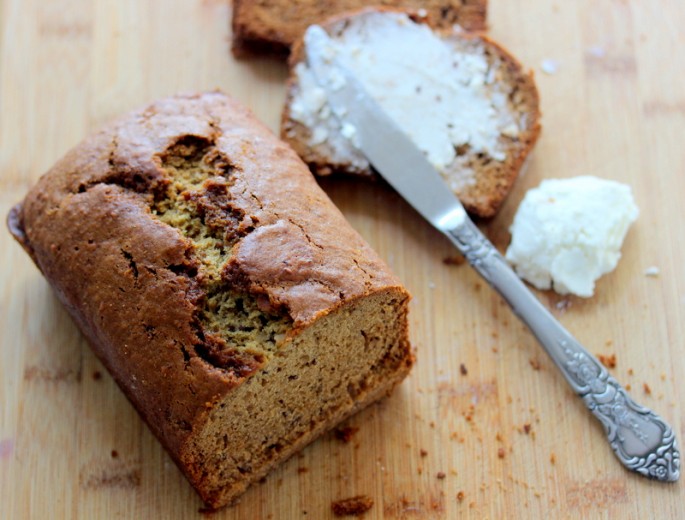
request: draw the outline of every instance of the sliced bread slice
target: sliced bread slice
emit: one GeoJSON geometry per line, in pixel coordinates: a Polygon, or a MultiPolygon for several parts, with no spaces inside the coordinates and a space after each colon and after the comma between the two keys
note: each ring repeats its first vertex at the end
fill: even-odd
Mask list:
{"type": "MultiPolygon", "coordinates": [[[[439,31],[418,18],[399,11],[369,9],[331,19],[322,25],[332,38],[337,56],[360,80],[369,92],[409,135],[442,175],[470,213],[488,218],[495,214],[509,192],[540,131],[538,94],[531,73],[526,73],[516,59],[500,46],[484,36],[454,31],[439,31]]],[[[324,92],[318,85],[304,58],[304,40],[299,40],[291,57],[291,72],[282,120],[281,137],[290,144],[316,174],[346,173],[370,177],[374,175],[369,163],[344,134],[341,122],[332,114],[324,92]]]]}
{"type": "MultiPolygon", "coordinates": [[[[308,26],[319,22],[334,15],[363,8],[369,4],[367,0],[234,0],[232,19],[232,48],[234,55],[241,57],[253,54],[268,54],[286,57],[292,44],[300,38],[308,26]]],[[[419,9],[432,19],[437,27],[448,28],[458,25],[466,30],[485,30],[487,0],[384,0],[378,4],[400,8],[419,9]]]]}

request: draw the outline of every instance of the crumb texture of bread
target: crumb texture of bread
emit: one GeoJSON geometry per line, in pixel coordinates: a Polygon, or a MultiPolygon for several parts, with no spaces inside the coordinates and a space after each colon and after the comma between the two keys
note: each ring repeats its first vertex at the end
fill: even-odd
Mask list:
{"type": "Polygon", "coordinates": [[[357,496],[332,502],[331,507],[335,516],[343,517],[344,516],[360,516],[369,511],[373,507],[374,503],[373,499],[371,497],[364,495],[359,495],[357,496]]]}
{"type": "MultiPolygon", "coordinates": [[[[286,57],[291,47],[302,35],[309,25],[321,22],[329,17],[350,11],[354,11],[368,6],[369,2],[362,0],[332,0],[324,1],[302,0],[234,0],[232,20],[233,41],[232,48],[235,55],[239,57],[254,54],[269,54],[286,57]]],[[[425,15],[435,27],[450,28],[456,25],[468,31],[478,31],[486,29],[487,0],[382,0],[377,5],[413,10],[425,15]]]]}
{"type": "MultiPolygon", "coordinates": [[[[540,132],[538,95],[533,79],[509,53],[484,36],[450,31],[437,31],[427,24],[396,11],[367,9],[343,17],[330,19],[323,26],[331,38],[330,49],[358,78],[370,94],[427,156],[469,212],[482,217],[493,216],[509,192],[540,132]]],[[[281,135],[317,174],[345,173],[370,177],[374,174],[368,161],[354,145],[354,138],[345,133],[346,125],[335,116],[327,103],[325,93],[303,58],[308,39],[306,35],[295,47],[292,57],[288,93],[282,118],[281,135]]]]}
{"type": "Polygon", "coordinates": [[[388,394],[407,374],[412,363],[407,331],[407,292],[321,190],[299,157],[240,105],[219,92],[168,97],[121,118],[86,139],[45,174],[8,218],[9,229],[38,266],[121,388],[209,507],[225,506],[284,459],[367,404],[388,394]]]}

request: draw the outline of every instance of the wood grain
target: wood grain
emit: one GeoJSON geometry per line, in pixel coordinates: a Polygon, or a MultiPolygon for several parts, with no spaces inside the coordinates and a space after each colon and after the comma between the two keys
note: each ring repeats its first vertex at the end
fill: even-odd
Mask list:
{"type": "MultiPolygon", "coordinates": [[[[683,516],[684,484],[662,485],[625,472],[607,447],[600,427],[571,394],[528,332],[467,266],[443,263],[456,252],[385,185],[327,180],[321,184],[354,225],[406,283],[413,294],[410,332],[419,360],[411,376],[392,397],[350,419],[347,424],[359,429],[347,444],[327,434],[251,489],[237,506],[217,513],[216,518],[328,518],[331,501],[364,493],[376,502],[366,518],[677,518],[683,516]]],[[[482,227],[501,249],[507,245],[510,221],[525,191],[545,178],[593,174],[631,184],[642,214],[628,235],[618,269],[599,282],[595,298],[585,300],[538,293],[551,310],[594,353],[617,356],[613,374],[632,387],[634,396],[666,417],[685,440],[685,360],[685,228],[682,224],[685,189],[685,52],[685,11],[680,0],[610,0],[598,1],[490,0],[490,34],[536,71],[543,104],[543,135],[526,174],[519,181],[500,215],[482,227]],[[560,69],[552,76],[539,71],[542,59],[557,59],[560,69]],[[656,279],[643,275],[649,265],[661,270],[656,279]]],[[[285,66],[266,60],[235,62],[229,54],[229,4],[220,0],[51,0],[0,0],[0,214],[4,215],[50,165],[91,130],[121,112],[177,91],[220,88],[245,102],[275,130],[284,94],[285,66]]],[[[186,518],[198,515],[199,500],[95,358],[35,267],[5,231],[0,236],[0,516],[6,518],[186,518]]]]}

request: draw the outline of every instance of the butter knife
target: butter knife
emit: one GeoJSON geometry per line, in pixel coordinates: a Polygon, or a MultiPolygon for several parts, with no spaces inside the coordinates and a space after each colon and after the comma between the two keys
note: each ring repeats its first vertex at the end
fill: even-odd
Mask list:
{"type": "Polygon", "coordinates": [[[636,403],[598,360],[573,337],[530,292],[500,254],[469,218],[461,203],[451,191],[439,173],[410,139],[368,93],[363,85],[336,55],[334,44],[324,29],[316,25],[310,27],[305,36],[305,49],[307,62],[318,84],[325,92],[333,114],[345,124],[345,133],[366,157],[378,173],[427,220],[447,237],[465,257],[469,263],[506,301],[517,315],[529,328],[571,386],[592,413],[603,425],[610,445],[619,460],[629,469],[649,478],[666,482],[678,481],[680,473],[680,457],[673,429],[653,411],[636,403]]]}

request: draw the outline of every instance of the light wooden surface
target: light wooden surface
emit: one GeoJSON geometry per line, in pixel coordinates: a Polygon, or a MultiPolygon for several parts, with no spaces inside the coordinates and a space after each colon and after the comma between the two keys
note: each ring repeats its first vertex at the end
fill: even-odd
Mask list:
{"type": "MultiPolygon", "coordinates": [[[[329,180],[322,184],[352,223],[385,259],[412,291],[411,335],[419,360],[411,376],[392,397],[347,421],[359,430],[348,445],[326,435],[251,489],[237,506],[214,515],[218,518],[327,518],[332,500],[365,493],[376,501],[367,518],[684,518],[685,484],[663,485],[627,473],[613,457],[600,427],[573,396],[528,332],[467,266],[444,265],[443,259],[456,254],[442,238],[384,186],[329,180]]],[[[603,0],[599,1],[491,0],[490,33],[537,72],[544,113],[544,130],[527,173],[519,181],[501,214],[483,227],[501,249],[506,246],[511,218],[525,191],[545,178],[593,174],[631,184],[642,214],[629,233],[618,270],[599,281],[596,297],[586,300],[539,294],[555,315],[593,352],[617,357],[613,374],[632,387],[634,396],[663,415],[685,441],[685,314],[685,227],[683,223],[685,191],[685,8],[681,0],[603,0]],[[542,59],[558,60],[558,73],[547,76],[539,70],[542,59]],[[650,265],[660,269],[657,279],[643,275],[650,265]]],[[[176,91],[219,88],[240,98],[275,130],[283,97],[284,66],[269,61],[235,62],[229,54],[229,5],[221,0],[0,0],[0,213],[4,216],[48,167],[91,130],[121,112],[176,91]]],[[[1,231],[0,248],[0,518],[187,518],[195,516],[202,504],[93,355],[35,267],[5,231],[1,231]]]]}

